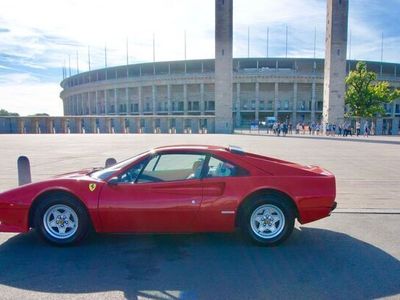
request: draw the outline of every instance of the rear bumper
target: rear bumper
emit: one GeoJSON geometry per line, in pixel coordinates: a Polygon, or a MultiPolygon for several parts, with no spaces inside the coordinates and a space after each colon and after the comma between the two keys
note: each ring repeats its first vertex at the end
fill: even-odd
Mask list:
{"type": "Polygon", "coordinates": [[[299,209],[299,217],[298,219],[301,224],[305,224],[314,221],[330,216],[333,210],[337,208],[337,203],[335,202],[331,202],[333,203],[329,206],[317,207],[313,207],[303,208],[299,209]]]}

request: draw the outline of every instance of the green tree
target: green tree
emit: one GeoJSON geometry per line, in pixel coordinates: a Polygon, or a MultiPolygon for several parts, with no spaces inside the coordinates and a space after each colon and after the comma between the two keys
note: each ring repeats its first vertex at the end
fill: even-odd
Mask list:
{"type": "Polygon", "coordinates": [[[376,82],[377,76],[374,72],[367,71],[367,66],[365,62],[358,62],[355,70],[351,71],[349,75],[346,78],[347,88],[345,98],[345,103],[348,107],[348,112],[345,114],[349,117],[366,118],[370,118],[386,114],[383,105],[386,103],[390,103],[396,98],[400,97],[400,90],[398,90],[391,88],[388,82],[384,81],[376,82]]]}
{"type": "Polygon", "coordinates": [[[4,109],[0,109],[0,116],[19,116],[19,114],[17,113],[8,112],[8,111],[4,109]]]}

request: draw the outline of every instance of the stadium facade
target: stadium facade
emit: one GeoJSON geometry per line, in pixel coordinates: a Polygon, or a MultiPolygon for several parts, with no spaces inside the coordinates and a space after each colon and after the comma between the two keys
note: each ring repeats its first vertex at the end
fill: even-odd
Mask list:
{"type": "MultiPolygon", "coordinates": [[[[61,83],[62,91],[60,95],[63,103],[64,117],[0,117],[0,132],[31,133],[83,133],[127,133],[194,133],[215,132],[216,119],[215,114],[216,101],[215,92],[215,60],[211,59],[132,64],[89,71],[65,78],[61,83]]],[[[224,104],[232,108],[234,128],[248,126],[255,120],[265,121],[269,118],[294,124],[299,123],[321,122],[323,109],[324,60],[305,58],[233,58],[232,101],[224,104]]],[[[396,100],[392,104],[385,106],[386,115],[376,120],[376,133],[381,134],[398,134],[400,130],[400,100],[396,100]]],[[[400,87],[400,64],[375,62],[367,62],[368,69],[378,74],[378,80],[388,81],[395,89],[400,87]]],[[[357,61],[351,60],[347,62],[347,72],[355,68],[357,61]]],[[[344,121],[337,119],[336,124],[344,121]]]]}

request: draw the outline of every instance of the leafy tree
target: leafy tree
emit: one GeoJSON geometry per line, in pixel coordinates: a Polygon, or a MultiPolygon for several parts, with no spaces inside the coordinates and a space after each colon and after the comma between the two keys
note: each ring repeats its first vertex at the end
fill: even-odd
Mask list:
{"type": "Polygon", "coordinates": [[[19,116],[19,114],[17,113],[8,112],[8,111],[4,109],[0,109],[0,116],[19,116]]]}
{"type": "Polygon", "coordinates": [[[383,105],[386,103],[390,103],[396,98],[400,97],[400,90],[396,90],[390,87],[389,83],[385,81],[376,82],[377,76],[374,72],[367,71],[367,66],[365,62],[358,62],[355,70],[350,72],[346,79],[347,88],[345,98],[345,103],[349,109],[346,114],[348,117],[367,118],[371,118],[379,115],[384,115],[385,111],[383,105]]]}

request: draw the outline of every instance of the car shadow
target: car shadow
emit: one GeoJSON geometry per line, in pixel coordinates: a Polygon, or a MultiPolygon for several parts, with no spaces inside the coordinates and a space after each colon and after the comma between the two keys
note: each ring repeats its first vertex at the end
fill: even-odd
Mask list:
{"type": "Polygon", "coordinates": [[[254,246],[239,234],[147,235],[93,235],[79,246],[66,248],[53,247],[38,239],[34,232],[13,236],[0,246],[0,285],[33,291],[56,293],[87,293],[113,291],[122,291],[127,299],[136,299],[140,296],[155,299],[249,299],[272,298],[316,298],[320,299],[345,298],[359,299],[385,297],[400,294],[400,262],[394,257],[374,246],[345,234],[328,230],[307,227],[295,230],[289,240],[279,247],[269,248],[254,246]]]}

